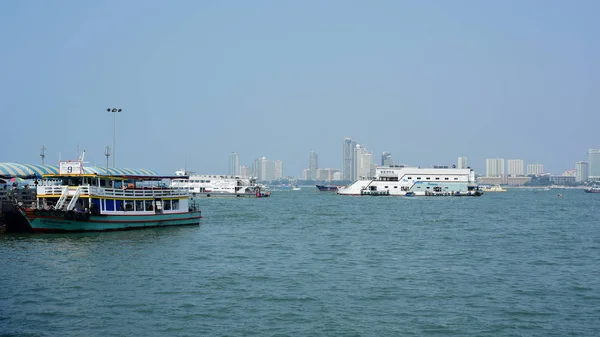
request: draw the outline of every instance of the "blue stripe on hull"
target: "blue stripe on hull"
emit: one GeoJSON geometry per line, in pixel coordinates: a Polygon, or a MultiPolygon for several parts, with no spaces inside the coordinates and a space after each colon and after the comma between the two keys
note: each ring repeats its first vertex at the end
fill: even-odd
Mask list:
{"type": "Polygon", "coordinates": [[[199,212],[191,212],[189,213],[148,215],[121,215],[91,216],[89,221],[73,220],[67,220],[57,217],[34,217],[29,219],[31,227],[34,232],[73,232],[96,231],[106,231],[138,229],[153,227],[176,226],[199,225],[201,216],[199,212]]]}

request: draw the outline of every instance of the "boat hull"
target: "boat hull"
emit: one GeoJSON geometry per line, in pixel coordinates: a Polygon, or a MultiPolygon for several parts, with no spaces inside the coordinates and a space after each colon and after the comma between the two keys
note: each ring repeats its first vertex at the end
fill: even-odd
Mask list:
{"type": "Polygon", "coordinates": [[[139,229],[155,227],[176,226],[186,226],[199,225],[202,216],[200,211],[164,214],[144,215],[89,215],[89,220],[84,216],[79,219],[66,219],[62,217],[50,215],[46,216],[38,215],[28,215],[28,219],[33,232],[77,232],[100,231],[110,231],[139,229]]]}

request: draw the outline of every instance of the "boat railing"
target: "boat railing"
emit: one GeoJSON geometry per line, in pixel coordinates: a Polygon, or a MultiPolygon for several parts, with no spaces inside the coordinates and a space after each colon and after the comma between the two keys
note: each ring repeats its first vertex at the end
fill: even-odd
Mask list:
{"type": "Polygon", "coordinates": [[[106,188],[94,186],[72,186],[59,185],[55,186],[38,186],[37,191],[38,196],[59,195],[66,200],[69,197],[73,197],[77,194],[82,195],[88,195],[112,197],[125,198],[145,198],[164,197],[187,196],[187,190],[175,188],[171,189],[157,188],[128,188],[124,189],[120,188],[106,188]]]}

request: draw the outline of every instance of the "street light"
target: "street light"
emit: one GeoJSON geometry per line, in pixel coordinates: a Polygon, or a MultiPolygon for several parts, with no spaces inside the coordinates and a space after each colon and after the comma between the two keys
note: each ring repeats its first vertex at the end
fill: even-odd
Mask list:
{"type": "Polygon", "coordinates": [[[114,113],[113,128],[113,145],[112,149],[113,163],[113,168],[115,168],[116,150],[115,144],[116,134],[116,114],[117,112],[121,112],[123,110],[120,108],[107,108],[106,111],[110,113],[110,112],[114,113]]]}

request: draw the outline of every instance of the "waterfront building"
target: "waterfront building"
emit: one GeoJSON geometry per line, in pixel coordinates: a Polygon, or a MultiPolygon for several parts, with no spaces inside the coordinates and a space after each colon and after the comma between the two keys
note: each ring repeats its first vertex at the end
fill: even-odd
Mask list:
{"type": "Polygon", "coordinates": [[[520,159],[510,159],[507,161],[508,169],[508,175],[515,176],[520,176],[524,175],[524,161],[520,159]]]}
{"type": "Polygon", "coordinates": [[[240,168],[239,161],[239,157],[237,153],[232,151],[229,155],[229,159],[228,174],[233,176],[237,176],[240,174],[239,169],[240,168]]]}
{"type": "Polygon", "coordinates": [[[309,166],[310,176],[312,180],[318,179],[317,178],[317,171],[319,167],[318,162],[318,155],[315,151],[310,151],[309,158],[309,166]]]}
{"type": "Polygon", "coordinates": [[[486,159],[486,176],[489,177],[497,177],[502,176],[506,173],[505,172],[504,166],[505,167],[503,158],[497,158],[495,159],[486,159]]]}
{"type": "Polygon", "coordinates": [[[352,181],[356,180],[356,162],[355,151],[357,144],[357,142],[349,138],[345,138],[343,144],[343,176],[344,180],[348,180],[352,181]]]}
{"type": "Polygon", "coordinates": [[[584,161],[579,161],[575,163],[575,170],[576,182],[584,182],[588,180],[589,173],[588,172],[588,162],[584,161]]]}
{"type": "Polygon", "coordinates": [[[567,185],[572,184],[576,182],[576,177],[574,176],[566,176],[562,175],[560,176],[550,176],[549,179],[551,183],[558,185],[567,185]]]}
{"type": "Polygon", "coordinates": [[[589,149],[588,152],[588,180],[593,181],[600,181],[600,149],[589,149]]]}
{"type": "Polygon", "coordinates": [[[527,175],[536,175],[536,176],[545,174],[544,173],[544,169],[543,164],[528,164],[527,167],[527,175]]]}
{"type": "Polygon", "coordinates": [[[468,168],[468,162],[467,157],[458,157],[457,166],[458,169],[464,169],[468,168]]]}
{"type": "Polygon", "coordinates": [[[390,167],[394,165],[393,159],[392,158],[391,153],[387,152],[383,152],[381,158],[381,166],[383,166],[390,167]]]}

